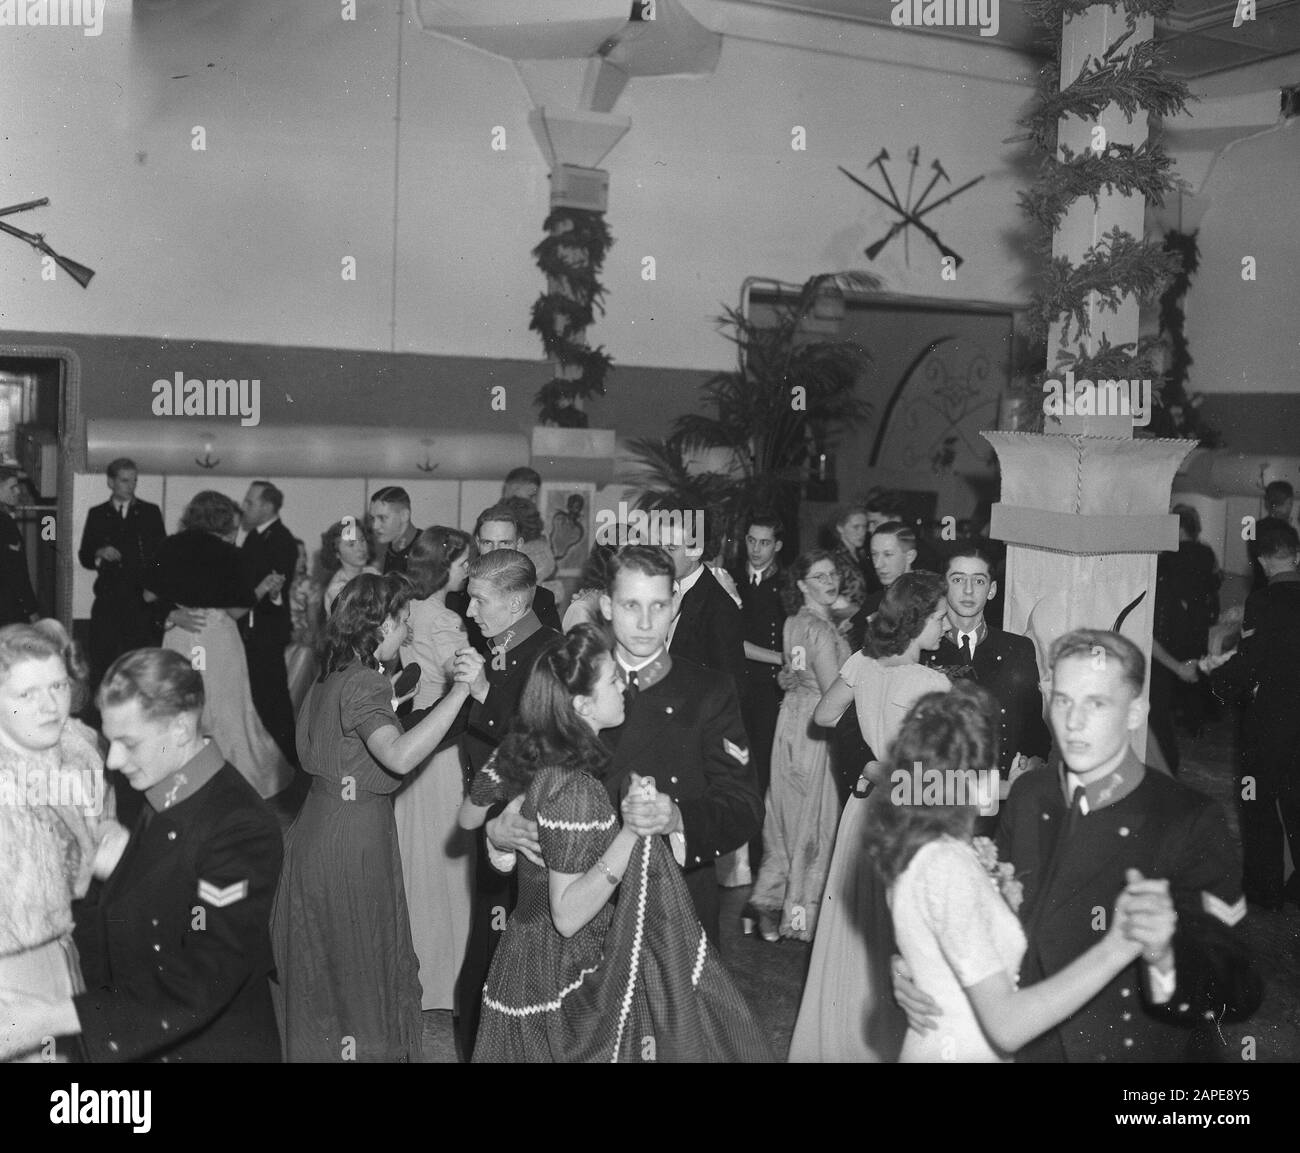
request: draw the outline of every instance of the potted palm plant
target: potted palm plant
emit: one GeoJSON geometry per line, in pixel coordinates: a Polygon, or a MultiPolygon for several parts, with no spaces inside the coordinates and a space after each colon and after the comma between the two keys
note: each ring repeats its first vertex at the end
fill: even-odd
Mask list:
{"type": "Polygon", "coordinates": [[[668,438],[629,441],[634,461],[623,479],[638,490],[637,505],[708,509],[714,523],[714,539],[707,546],[715,556],[722,540],[737,541],[744,518],[757,508],[772,509],[782,516],[791,548],[797,548],[798,505],[810,462],[824,460],[839,433],[870,418],[873,412],[856,387],[871,361],[868,352],[854,341],[820,338],[826,327],[817,319],[829,297],[878,291],[881,282],[868,272],[817,274],[796,290],[778,289],[769,314],[757,319],[729,306],[716,323],[737,349],[736,369],[716,374],[701,386],[704,412],[678,416],[668,438]]]}

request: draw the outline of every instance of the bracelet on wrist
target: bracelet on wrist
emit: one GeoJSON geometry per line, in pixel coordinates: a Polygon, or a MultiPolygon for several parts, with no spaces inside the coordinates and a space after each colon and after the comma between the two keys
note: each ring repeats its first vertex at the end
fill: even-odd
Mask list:
{"type": "Polygon", "coordinates": [[[610,885],[617,885],[621,878],[617,877],[610,869],[603,857],[597,861],[597,865],[604,874],[605,878],[610,885]]]}

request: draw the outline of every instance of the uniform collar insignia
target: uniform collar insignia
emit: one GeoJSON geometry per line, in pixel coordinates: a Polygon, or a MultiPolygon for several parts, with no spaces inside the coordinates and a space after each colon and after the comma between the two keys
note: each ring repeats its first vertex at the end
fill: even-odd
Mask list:
{"type": "MultiPolygon", "coordinates": [[[[955,647],[960,647],[960,634],[949,618],[945,618],[945,636],[955,647]]],[[[976,647],[984,643],[989,631],[985,622],[982,617],[975,630],[975,643],[976,647]]]]}
{"type": "MultiPolygon", "coordinates": [[[[672,669],[672,658],[666,647],[660,650],[658,654],[647,663],[636,668],[638,690],[644,690],[664,679],[672,669]]],[[[625,672],[633,671],[632,667],[628,665],[620,655],[617,659],[620,666],[625,672]]]]}
{"type": "Polygon", "coordinates": [[[525,615],[496,637],[491,638],[493,652],[510,652],[536,633],[542,628],[541,622],[533,610],[529,609],[525,615]]]}
{"type": "MultiPolygon", "coordinates": [[[[1102,778],[1083,785],[1085,792],[1085,812],[1092,812],[1114,805],[1132,793],[1141,783],[1147,772],[1146,766],[1139,760],[1130,746],[1121,762],[1113,771],[1102,778]]],[[[1066,804],[1070,804],[1074,787],[1081,782],[1062,765],[1062,791],[1066,804]]]]}
{"type": "Polygon", "coordinates": [[[155,812],[161,812],[174,807],[196,793],[221,769],[225,762],[223,756],[215,744],[208,740],[202,749],[183,766],[146,790],[144,795],[155,812]]]}

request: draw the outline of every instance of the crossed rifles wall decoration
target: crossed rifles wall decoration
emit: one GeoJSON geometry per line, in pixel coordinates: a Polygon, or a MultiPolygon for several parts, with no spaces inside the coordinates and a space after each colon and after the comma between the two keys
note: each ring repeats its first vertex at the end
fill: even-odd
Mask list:
{"type": "Polygon", "coordinates": [[[935,159],[930,166],[934,174],[914,204],[912,198],[916,172],[919,162],[919,146],[914,146],[908,151],[909,171],[906,202],[900,199],[884,163],[891,157],[884,147],[868,166],[879,168],[889,194],[888,198],[840,165],[839,171],[899,216],[882,238],[865,249],[866,256],[873,261],[891,240],[901,232],[904,238],[905,260],[910,263],[908,229],[914,227],[934,244],[943,257],[952,259],[956,268],[964,262],[961,256],[942,242],[937,233],[921,219],[984,179],[982,174],[927,205],[926,200],[940,179],[951,185],[951,180],[939,160],[935,159]]]}
{"type": "MultiPolygon", "coordinates": [[[[0,221],[0,231],[23,241],[44,255],[49,257],[84,288],[88,287],[89,282],[95,274],[93,270],[58,253],[47,244],[43,233],[30,233],[0,221]]],[[[8,216],[50,204],[48,197],[38,199],[6,207],[0,209],[0,216],[8,216]]]]}

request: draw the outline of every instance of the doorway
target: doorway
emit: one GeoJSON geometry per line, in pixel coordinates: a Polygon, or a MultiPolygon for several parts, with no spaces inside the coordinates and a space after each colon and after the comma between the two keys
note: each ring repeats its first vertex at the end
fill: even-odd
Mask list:
{"type": "Polygon", "coordinates": [[[71,581],[76,549],[76,526],[65,524],[60,511],[70,507],[70,488],[75,462],[67,458],[74,445],[79,377],[76,355],[69,349],[0,345],[0,461],[20,468],[21,504],[11,511],[24,539],[32,582],[42,614],[56,617],[71,631],[71,581]]]}

